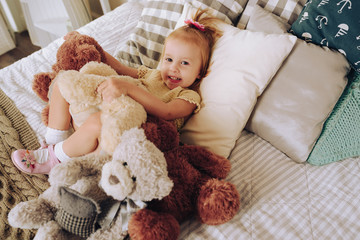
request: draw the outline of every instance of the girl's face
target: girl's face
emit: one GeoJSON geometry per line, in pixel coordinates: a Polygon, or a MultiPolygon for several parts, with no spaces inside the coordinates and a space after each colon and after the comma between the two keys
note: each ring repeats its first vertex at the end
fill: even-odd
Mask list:
{"type": "Polygon", "coordinates": [[[166,41],[165,48],[161,65],[161,75],[163,80],[169,89],[173,89],[179,86],[185,88],[191,86],[194,82],[199,77],[201,65],[201,53],[199,49],[196,44],[182,40],[182,39],[171,38],[166,41]]]}

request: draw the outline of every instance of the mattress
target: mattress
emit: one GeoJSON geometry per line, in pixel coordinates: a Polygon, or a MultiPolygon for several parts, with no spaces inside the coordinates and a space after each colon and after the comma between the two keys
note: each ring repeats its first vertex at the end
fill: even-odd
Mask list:
{"type": "MultiPolygon", "coordinates": [[[[203,239],[213,240],[224,239],[327,239],[357,239],[360,232],[360,173],[359,158],[348,159],[323,166],[313,166],[307,163],[297,163],[256,135],[244,130],[238,140],[229,158],[232,164],[232,169],[227,179],[236,186],[241,196],[241,207],[237,215],[227,223],[217,226],[210,226],[200,223],[195,217],[182,223],[180,238],[188,240],[203,239]]],[[[46,47],[0,71],[0,83],[1,89],[19,111],[32,131],[38,143],[44,139],[45,127],[42,123],[40,114],[45,105],[43,101],[39,99],[31,89],[31,85],[34,74],[51,70],[51,65],[55,62],[56,52],[63,40],[58,39],[46,47]]],[[[142,8],[141,4],[131,2],[123,5],[79,29],[79,32],[93,36],[107,52],[113,53],[119,45],[124,44],[135,27],[140,16],[142,8]]]]}

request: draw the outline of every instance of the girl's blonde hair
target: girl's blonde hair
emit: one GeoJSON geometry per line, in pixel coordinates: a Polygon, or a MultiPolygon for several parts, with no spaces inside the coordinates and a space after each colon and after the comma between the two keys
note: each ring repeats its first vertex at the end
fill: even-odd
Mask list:
{"type": "Polygon", "coordinates": [[[219,30],[216,26],[216,22],[222,21],[208,14],[205,14],[209,11],[207,9],[203,10],[198,9],[192,19],[196,22],[204,26],[203,31],[194,25],[190,24],[185,25],[175,30],[166,38],[165,43],[166,45],[167,40],[172,38],[183,39],[186,41],[190,41],[198,46],[200,50],[201,54],[201,60],[200,78],[195,81],[189,88],[194,90],[198,90],[199,85],[202,79],[208,74],[209,70],[210,61],[215,42],[222,35],[222,31],[219,30]]]}

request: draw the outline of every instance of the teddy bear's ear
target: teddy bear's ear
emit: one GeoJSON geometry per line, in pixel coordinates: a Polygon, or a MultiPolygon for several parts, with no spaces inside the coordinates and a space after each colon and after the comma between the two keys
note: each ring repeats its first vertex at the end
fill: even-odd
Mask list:
{"type": "Polygon", "coordinates": [[[78,36],[80,36],[80,33],[76,31],[72,31],[68,33],[67,33],[65,37],[64,35],[64,39],[66,40],[69,40],[78,36]]]}
{"type": "Polygon", "coordinates": [[[101,62],[101,53],[97,51],[96,46],[88,44],[84,44],[79,46],[76,48],[76,54],[77,56],[81,56],[81,58],[78,58],[76,64],[76,70],[80,70],[86,63],[93,61],[97,62],[101,62]]]}
{"type": "Polygon", "coordinates": [[[43,101],[48,102],[48,93],[50,84],[53,78],[53,74],[49,72],[42,72],[44,73],[39,73],[35,75],[34,76],[32,84],[32,88],[33,90],[43,101]]]}
{"type": "Polygon", "coordinates": [[[41,115],[41,121],[45,124],[43,125],[48,126],[49,110],[49,105],[46,105],[44,109],[42,110],[41,115]]]}
{"type": "Polygon", "coordinates": [[[96,224],[98,216],[100,212],[100,208],[96,202],[93,199],[85,197],[81,195],[77,192],[67,187],[60,187],[59,190],[60,201],[60,205],[59,209],[56,214],[55,219],[63,229],[67,231],[77,235],[81,237],[87,237],[96,230],[96,224]]]}

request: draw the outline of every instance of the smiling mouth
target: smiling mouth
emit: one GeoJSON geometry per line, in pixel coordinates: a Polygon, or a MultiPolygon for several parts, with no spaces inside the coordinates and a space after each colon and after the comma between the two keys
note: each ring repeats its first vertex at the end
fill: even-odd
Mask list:
{"type": "Polygon", "coordinates": [[[172,76],[168,76],[168,79],[172,82],[176,83],[182,80],[181,79],[181,78],[174,77],[172,76]]]}

